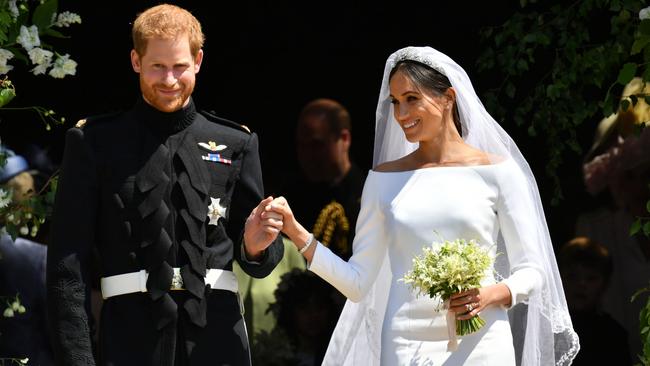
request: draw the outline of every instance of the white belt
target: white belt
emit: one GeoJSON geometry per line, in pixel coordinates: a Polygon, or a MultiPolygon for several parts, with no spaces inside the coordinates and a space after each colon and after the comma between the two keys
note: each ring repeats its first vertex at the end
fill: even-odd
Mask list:
{"type": "MultiPolygon", "coordinates": [[[[102,296],[104,299],[115,296],[132,293],[141,292],[147,292],[146,286],[148,274],[144,269],[140,271],[128,273],[101,278],[101,286],[102,296]]],[[[235,274],[231,271],[216,269],[207,269],[205,279],[205,284],[208,285],[213,289],[218,289],[227,290],[236,293],[238,292],[238,283],[235,274]]],[[[173,268],[174,273],[172,280],[171,290],[183,290],[183,283],[179,268],[173,268]]]]}

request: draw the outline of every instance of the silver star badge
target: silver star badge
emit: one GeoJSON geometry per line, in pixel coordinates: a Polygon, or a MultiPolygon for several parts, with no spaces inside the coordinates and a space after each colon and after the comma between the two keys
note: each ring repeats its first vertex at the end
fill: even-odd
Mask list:
{"type": "Polygon", "coordinates": [[[211,203],[208,208],[208,212],[207,216],[210,218],[209,225],[217,225],[220,217],[225,217],[226,213],[226,208],[220,205],[220,198],[215,199],[215,198],[210,197],[211,203]]]}

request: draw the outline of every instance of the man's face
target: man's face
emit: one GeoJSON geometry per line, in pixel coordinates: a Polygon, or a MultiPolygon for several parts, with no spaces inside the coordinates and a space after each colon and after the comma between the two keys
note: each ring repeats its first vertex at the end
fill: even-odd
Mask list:
{"type": "Polygon", "coordinates": [[[138,55],[135,50],[131,50],[131,60],[134,71],[139,73],[140,86],[144,99],[151,105],[162,112],[173,112],[179,110],[187,104],[195,86],[196,75],[199,71],[202,60],[203,53],[201,49],[195,59],[192,56],[188,39],[185,35],[174,39],[155,38],[148,41],[147,47],[144,55],[138,55]]]}
{"type": "Polygon", "coordinates": [[[322,116],[306,116],[304,120],[300,121],[296,133],[296,137],[297,155],[299,163],[303,171],[310,180],[316,182],[331,182],[339,176],[347,150],[341,138],[336,136],[329,128],[327,123],[322,116]]]}

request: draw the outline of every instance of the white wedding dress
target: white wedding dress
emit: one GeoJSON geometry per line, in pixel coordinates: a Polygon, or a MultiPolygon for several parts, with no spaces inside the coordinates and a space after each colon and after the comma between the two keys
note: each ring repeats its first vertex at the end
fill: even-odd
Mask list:
{"type": "MultiPolygon", "coordinates": [[[[405,365],[515,365],[515,354],[506,308],[494,305],[484,309],[480,314],[487,324],[476,333],[459,338],[458,349],[453,352],[447,351],[448,336],[445,310],[435,311],[439,304],[426,296],[419,296],[406,284],[399,280],[412,266],[412,258],[422,253],[422,248],[434,242],[459,238],[474,239],[482,245],[489,246],[492,254],[497,255],[496,241],[499,235],[503,236],[511,273],[502,275],[512,294],[512,305],[525,300],[531,292],[541,287],[542,275],[533,264],[533,253],[523,252],[520,242],[527,240],[527,230],[534,230],[530,218],[529,200],[524,197],[525,179],[512,159],[489,165],[421,168],[417,170],[398,172],[382,172],[370,171],[365,184],[353,247],[353,255],[346,263],[319,243],[309,269],[332,284],[353,302],[362,301],[369,291],[376,291],[375,281],[388,281],[383,292],[388,298],[371,310],[355,316],[372,318],[379,317],[375,321],[381,328],[368,330],[368,334],[376,334],[376,349],[364,354],[376,354],[382,366],[405,365]],[[385,257],[392,276],[376,279],[385,257]]],[[[333,339],[327,354],[336,354],[346,347],[345,360],[326,357],[324,365],[362,364],[366,365],[377,364],[371,360],[360,360],[349,354],[350,344],[343,345],[337,339],[333,339]]],[[[348,328],[344,332],[358,332],[357,328],[372,327],[372,320],[341,325],[351,320],[343,315],[336,328],[348,328]]],[[[359,341],[358,347],[373,347],[374,341],[359,341]]],[[[495,276],[488,276],[483,285],[496,283],[495,276]]]]}

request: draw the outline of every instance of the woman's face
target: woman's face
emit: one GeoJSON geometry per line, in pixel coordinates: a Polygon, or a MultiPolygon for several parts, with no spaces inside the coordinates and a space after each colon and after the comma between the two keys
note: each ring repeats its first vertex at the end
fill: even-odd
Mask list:
{"type": "Polygon", "coordinates": [[[438,96],[423,93],[403,71],[397,71],[390,80],[390,95],[394,116],[402,128],[408,141],[413,143],[418,142],[429,141],[442,133],[444,115],[449,112],[451,104],[448,98],[444,95],[438,96]]]}

